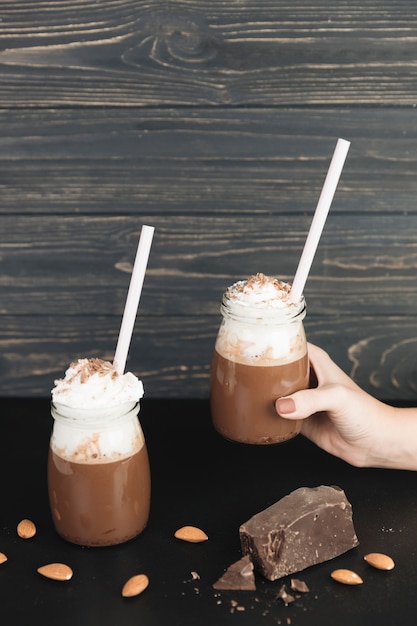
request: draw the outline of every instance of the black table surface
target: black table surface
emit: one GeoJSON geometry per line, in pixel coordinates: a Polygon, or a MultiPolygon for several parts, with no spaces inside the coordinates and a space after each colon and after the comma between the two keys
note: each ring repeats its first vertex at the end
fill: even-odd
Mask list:
{"type": "Polygon", "coordinates": [[[166,626],[245,625],[369,625],[370,621],[385,626],[415,624],[417,605],[417,474],[413,472],[355,468],[327,454],[301,436],[282,445],[262,447],[235,444],[222,439],[211,426],[208,402],[200,400],[142,400],[140,417],[150,457],[152,477],[152,504],[148,526],[139,537],[123,545],[101,548],[85,548],[68,543],[56,536],[50,516],[46,483],[46,460],[52,423],[47,399],[0,399],[1,482],[0,549],[9,559],[0,566],[0,619],[2,625],[38,623],[68,625],[166,626]],[[256,591],[215,591],[212,585],[241,554],[238,530],[241,523],[300,486],[340,485],[351,502],[359,546],[333,560],[306,569],[294,576],[306,582],[310,589],[286,606],[277,595],[283,583],[288,588],[291,576],[272,582],[256,574],[256,591]],[[69,564],[75,573],[70,581],[60,582],[45,579],[36,568],[52,561],[69,564]],[[151,583],[139,597],[122,598],[122,585],[132,574],[146,573],[151,583]],[[205,543],[189,544],[174,538],[174,531],[184,525],[196,525],[205,531],[209,538],[205,543]],[[372,569],[362,558],[369,552],[384,552],[394,559],[396,566],[391,572],[372,569]],[[332,580],[329,573],[336,568],[351,568],[363,578],[363,585],[346,586],[332,580]],[[16,526],[23,517],[34,520],[38,534],[26,541],[17,536],[16,526]]]}

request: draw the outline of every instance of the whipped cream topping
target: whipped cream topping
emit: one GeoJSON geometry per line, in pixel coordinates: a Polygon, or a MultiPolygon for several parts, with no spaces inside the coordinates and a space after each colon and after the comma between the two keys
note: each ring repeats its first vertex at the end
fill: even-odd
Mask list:
{"type": "Polygon", "coordinates": [[[236,282],[225,291],[222,309],[224,317],[216,339],[216,351],[230,361],[253,366],[270,366],[286,364],[303,357],[307,351],[306,337],[302,320],[304,316],[304,299],[299,303],[293,303],[289,297],[291,285],[275,278],[259,273],[245,280],[236,282]]]}
{"type": "Polygon", "coordinates": [[[298,307],[292,302],[289,297],[291,285],[276,278],[267,276],[262,273],[258,273],[245,280],[239,281],[230,286],[226,291],[226,296],[235,302],[243,306],[247,306],[259,308],[281,309],[298,307]]]}
{"type": "Polygon", "coordinates": [[[137,402],[142,398],[144,391],[142,382],[132,373],[119,374],[110,362],[95,358],[88,359],[84,358],[72,363],[65,372],[65,377],[54,381],[55,386],[51,391],[53,402],[63,404],[71,407],[84,409],[113,406],[129,402],[137,402]]]}
{"type": "Polygon", "coordinates": [[[63,378],[55,380],[55,386],[52,390],[52,415],[61,414],[65,419],[56,419],[50,443],[52,450],[61,458],[79,463],[107,463],[132,455],[144,445],[143,433],[137,418],[138,410],[138,403],[144,392],[142,382],[132,373],[119,374],[110,362],[95,358],[79,360],[70,364],[63,378]],[[126,414],[132,417],[119,421],[114,419],[126,414]]]}

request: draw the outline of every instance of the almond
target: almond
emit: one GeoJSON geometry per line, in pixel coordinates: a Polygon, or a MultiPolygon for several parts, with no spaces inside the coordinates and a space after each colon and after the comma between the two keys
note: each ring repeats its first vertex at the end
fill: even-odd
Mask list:
{"type": "Polygon", "coordinates": [[[149,581],[148,577],[144,574],[139,574],[133,576],[127,580],[122,589],[122,597],[131,597],[136,596],[143,592],[149,585],[149,581]]]}
{"type": "Polygon", "coordinates": [[[345,569],[338,569],[331,572],[331,577],[338,582],[348,585],[356,585],[361,584],[364,582],[358,574],[351,570],[345,569]]]}
{"type": "Polygon", "coordinates": [[[36,526],[31,520],[27,519],[22,519],[17,526],[17,533],[21,538],[26,539],[33,537],[36,533],[36,526]]]}
{"type": "Polygon", "coordinates": [[[364,559],[368,564],[377,569],[384,570],[392,570],[395,566],[393,559],[387,555],[382,553],[370,553],[366,555],[365,554],[364,559]]]}
{"type": "Polygon", "coordinates": [[[8,559],[6,555],[4,553],[0,552],[0,564],[1,564],[7,561],[8,559]]]}
{"type": "Polygon", "coordinates": [[[184,541],[195,543],[203,542],[209,539],[207,535],[203,530],[193,526],[183,526],[174,533],[175,537],[184,541]]]}
{"type": "Polygon", "coordinates": [[[39,567],[36,571],[47,578],[55,580],[63,581],[71,579],[73,575],[73,571],[68,565],[61,563],[52,563],[39,567]]]}

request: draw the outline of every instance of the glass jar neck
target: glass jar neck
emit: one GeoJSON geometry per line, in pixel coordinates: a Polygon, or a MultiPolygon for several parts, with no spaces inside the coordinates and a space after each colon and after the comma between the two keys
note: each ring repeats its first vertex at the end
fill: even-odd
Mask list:
{"type": "Polygon", "coordinates": [[[79,428],[90,429],[93,427],[104,427],[118,421],[124,421],[138,415],[139,409],[139,401],[135,402],[128,402],[118,405],[93,408],[75,408],[63,404],[51,402],[51,414],[55,421],[65,425],[79,428]]]}
{"type": "Polygon", "coordinates": [[[266,325],[286,325],[290,323],[299,322],[305,318],[306,312],[306,303],[303,295],[299,302],[277,307],[257,305],[244,305],[234,299],[230,298],[226,291],[223,295],[220,310],[223,318],[231,319],[235,321],[257,325],[261,324],[266,325]]]}

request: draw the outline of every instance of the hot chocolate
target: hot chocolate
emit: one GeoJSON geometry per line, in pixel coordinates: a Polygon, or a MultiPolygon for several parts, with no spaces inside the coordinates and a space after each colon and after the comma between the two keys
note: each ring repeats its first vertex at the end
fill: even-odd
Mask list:
{"type": "Polygon", "coordinates": [[[305,314],[304,298],[298,305],[289,301],[290,284],[258,274],[245,281],[240,281],[231,286],[224,294],[221,309],[223,318],[216,341],[212,362],[210,400],[213,425],[220,434],[227,438],[244,443],[259,444],[279,443],[294,437],[300,430],[301,422],[286,420],[277,415],[274,404],[276,399],[308,386],[309,378],[309,367],[306,338],[302,321],[305,314]]]}
{"type": "Polygon", "coordinates": [[[50,504],[54,524],[59,535],[71,542],[88,546],[101,546],[117,544],[133,538],[145,528],[149,517],[151,484],[148,455],[142,430],[138,419],[139,399],[143,392],[142,383],[132,374],[118,374],[110,363],[95,359],[82,359],[68,367],[65,378],[57,381],[53,390],[51,410],[54,421],[48,459],[48,485],[50,504]]]}
{"type": "Polygon", "coordinates": [[[136,536],[143,531],[148,521],[150,498],[150,476],[147,449],[144,445],[132,456],[106,463],[76,463],[63,458],[50,449],[48,464],[48,483],[53,520],[58,534],[70,542],[88,546],[101,546],[122,543],[136,536]]]}
{"type": "Polygon", "coordinates": [[[254,366],[240,364],[226,359],[215,350],[212,363],[211,396],[211,412],[214,426],[224,437],[246,443],[257,443],[262,444],[283,442],[299,433],[301,425],[300,421],[288,421],[278,417],[274,405],[276,399],[308,386],[308,355],[290,363],[273,366],[254,366]]]}

